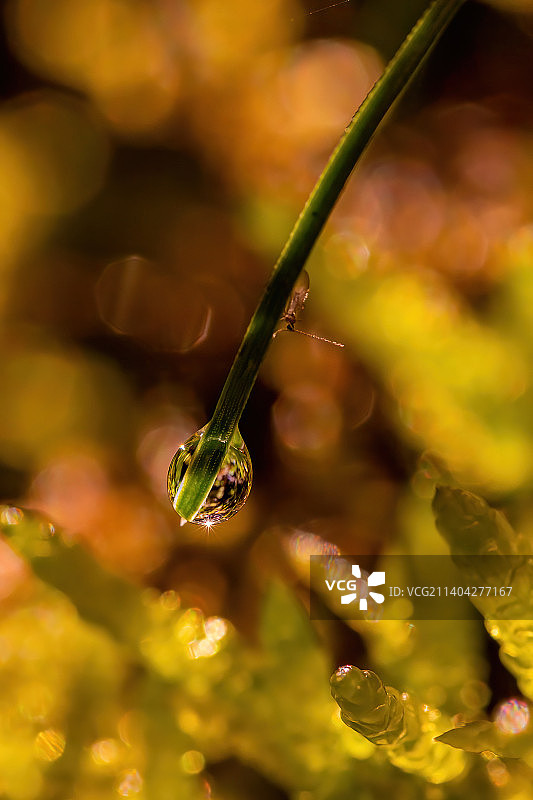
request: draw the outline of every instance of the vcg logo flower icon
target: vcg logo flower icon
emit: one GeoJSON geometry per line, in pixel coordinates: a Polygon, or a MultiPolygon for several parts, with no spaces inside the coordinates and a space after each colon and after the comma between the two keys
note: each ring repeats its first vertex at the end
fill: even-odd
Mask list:
{"type": "Polygon", "coordinates": [[[379,586],[385,584],[385,571],[375,571],[363,578],[359,565],[355,564],[351,568],[351,572],[356,580],[334,580],[330,581],[326,579],[326,584],[329,591],[332,591],[335,586],[340,592],[347,588],[348,592],[341,594],[341,605],[347,605],[353,602],[359,598],[359,610],[366,611],[368,607],[367,600],[369,596],[377,603],[380,604],[384,602],[384,595],[378,592],[371,591],[369,587],[379,586]]]}

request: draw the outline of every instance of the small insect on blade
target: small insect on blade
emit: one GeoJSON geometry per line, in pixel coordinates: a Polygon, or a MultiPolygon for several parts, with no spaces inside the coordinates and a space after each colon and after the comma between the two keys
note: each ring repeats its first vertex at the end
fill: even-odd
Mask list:
{"type": "Polygon", "coordinates": [[[295,284],[290,297],[286,305],[282,319],[286,321],[288,317],[295,319],[297,313],[302,311],[308,296],[310,287],[310,280],[309,275],[305,269],[300,274],[295,284]]]}
{"type": "Polygon", "coordinates": [[[306,270],[302,270],[296,282],[281,319],[286,324],[286,328],[281,328],[274,332],[273,339],[278,333],[286,331],[296,333],[343,348],[344,344],[340,343],[309,333],[295,329],[295,325],[297,320],[297,314],[302,311],[309,293],[310,283],[309,275],[306,270]]]}

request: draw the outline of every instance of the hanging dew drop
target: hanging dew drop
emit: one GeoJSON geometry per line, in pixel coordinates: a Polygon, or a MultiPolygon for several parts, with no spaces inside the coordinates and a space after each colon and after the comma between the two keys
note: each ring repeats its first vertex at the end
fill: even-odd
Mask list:
{"type": "MultiPolygon", "coordinates": [[[[208,527],[227,520],[240,510],[246,501],[251,488],[253,476],[251,458],[242,438],[237,430],[229,446],[222,466],[205,501],[192,521],[208,527]]],[[[177,494],[193,455],[204,433],[204,427],[185,441],[176,452],[170,464],[167,479],[168,494],[174,509],[177,494]]]]}

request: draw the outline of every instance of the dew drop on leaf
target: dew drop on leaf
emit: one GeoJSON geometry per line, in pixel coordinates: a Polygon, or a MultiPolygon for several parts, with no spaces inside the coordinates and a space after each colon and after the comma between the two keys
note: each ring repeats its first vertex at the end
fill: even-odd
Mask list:
{"type": "MultiPolygon", "coordinates": [[[[194,518],[193,522],[207,527],[227,520],[242,508],[250,492],[252,481],[252,465],[249,453],[238,431],[228,448],[224,462],[204,503],[194,518]]],[[[185,441],[176,452],[170,464],[167,481],[168,495],[173,506],[182,480],[204,432],[202,428],[185,441]]]]}

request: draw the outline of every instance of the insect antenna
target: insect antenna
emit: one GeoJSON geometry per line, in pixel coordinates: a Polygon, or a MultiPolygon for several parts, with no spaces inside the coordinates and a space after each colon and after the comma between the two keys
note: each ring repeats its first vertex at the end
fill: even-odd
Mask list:
{"type": "Polygon", "coordinates": [[[333,345],[339,347],[344,347],[344,344],[333,340],[310,333],[295,329],[291,330],[285,328],[280,331],[286,330],[285,331],[307,336],[316,340],[322,341],[333,345]]]}

